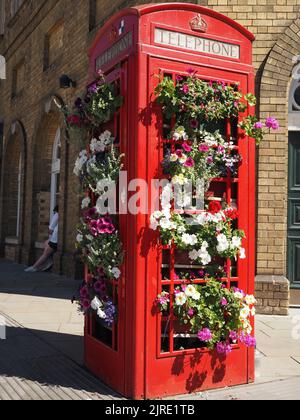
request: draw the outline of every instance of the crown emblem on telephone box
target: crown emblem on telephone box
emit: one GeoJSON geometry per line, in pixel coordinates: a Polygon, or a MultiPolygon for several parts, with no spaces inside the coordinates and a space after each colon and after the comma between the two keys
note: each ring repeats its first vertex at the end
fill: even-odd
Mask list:
{"type": "Polygon", "coordinates": [[[208,24],[206,22],[202,17],[201,14],[198,14],[197,16],[193,18],[190,22],[190,27],[191,25],[192,30],[199,32],[203,32],[201,33],[207,32],[208,28],[208,24]]]}

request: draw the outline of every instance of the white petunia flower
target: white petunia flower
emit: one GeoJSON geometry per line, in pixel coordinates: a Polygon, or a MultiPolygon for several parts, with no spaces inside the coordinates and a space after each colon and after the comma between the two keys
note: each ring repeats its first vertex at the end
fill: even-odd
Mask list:
{"type": "Polygon", "coordinates": [[[78,234],[76,238],[76,240],[79,244],[80,243],[83,241],[83,236],[84,235],[78,234]]]}
{"type": "Polygon", "coordinates": [[[205,225],[207,222],[207,215],[206,213],[202,213],[198,215],[197,214],[196,220],[197,224],[199,224],[201,226],[205,225]]]}
{"type": "Polygon", "coordinates": [[[200,299],[201,295],[200,294],[197,290],[192,297],[195,301],[201,300],[200,299]]]}
{"type": "Polygon", "coordinates": [[[187,302],[187,298],[185,294],[185,293],[181,292],[183,293],[179,293],[176,295],[175,302],[177,306],[182,306],[187,302]]]}
{"type": "Polygon", "coordinates": [[[177,175],[172,178],[172,184],[176,185],[177,184],[182,186],[188,184],[189,180],[188,182],[188,179],[182,174],[178,175],[177,177],[177,175]]]}
{"type": "Polygon", "coordinates": [[[193,261],[197,260],[199,258],[199,254],[198,251],[194,250],[190,252],[189,253],[189,258],[193,261]]]}
{"type": "Polygon", "coordinates": [[[150,228],[155,231],[156,231],[159,226],[159,224],[156,218],[152,215],[150,219],[150,228]]]}
{"type": "Polygon", "coordinates": [[[183,226],[179,226],[177,229],[178,234],[182,234],[186,232],[186,228],[183,226]]]}
{"type": "Polygon", "coordinates": [[[240,248],[242,243],[242,239],[240,237],[234,236],[232,239],[232,246],[235,248],[240,248]]]}
{"type": "Polygon", "coordinates": [[[253,305],[257,304],[256,303],[256,300],[254,296],[252,295],[246,295],[245,300],[246,304],[250,306],[253,305]]]}
{"type": "Polygon", "coordinates": [[[86,150],[82,150],[79,154],[79,155],[75,163],[74,171],[73,171],[76,176],[80,176],[82,170],[84,165],[85,165],[88,159],[87,152],[86,150]]]}
{"type": "Polygon", "coordinates": [[[178,160],[178,156],[175,154],[171,154],[170,159],[171,162],[176,162],[178,160]]]}
{"type": "Polygon", "coordinates": [[[228,241],[226,236],[223,234],[219,234],[217,238],[218,242],[217,250],[220,254],[221,253],[225,251],[228,250],[228,249],[230,245],[228,241]]]}
{"type": "Polygon", "coordinates": [[[244,305],[240,312],[240,318],[243,319],[247,319],[250,315],[250,309],[249,307],[244,305]]]}
{"type": "Polygon", "coordinates": [[[167,230],[171,230],[173,225],[172,224],[171,220],[167,218],[164,218],[160,220],[160,224],[161,228],[167,230]]]}
{"type": "Polygon", "coordinates": [[[240,259],[246,259],[246,252],[244,248],[241,248],[239,252],[239,255],[240,259]]]}
{"type": "Polygon", "coordinates": [[[103,306],[103,305],[99,298],[97,297],[96,297],[92,300],[91,304],[91,308],[96,311],[103,306]]]}
{"type": "Polygon", "coordinates": [[[211,263],[212,259],[209,253],[205,252],[206,253],[202,253],[200,254],[200,258],[201,260],[203,265],[205,266],[211,263]]]}
{"type": "Polygon", "coordinates": [[[98,315],[100,319],[106,319],[107,317],[104,311],[100,308],[99,308],[97,312],[97,316],[98,315]]]}
{"type": "Polygon", "coordinates": [[[156,219],[160,219],[158,218],[162,217],[162,212],[160,211],[156,211],[153,213],[153,217],[156,219]]]}
{"type": "Polygon", "coordinates": [[[90,203],[91,203],[91,199],[88,197],[87,197],[83,199],[82,202],[81,208],[84,209],[88,207],[89,207],[90,203]]]}
{"type": "Polygon", "coordinates": [[[209,246],[209,245],[205,240],[202,244],[201,249],[202,252],[205,252],[209,246]]]}
{"type": "Polygon", "coordinates": [[[186,288],[185,293],[187,297],[193,297],[195,295],[196,291],[195,287],[192,285],[188,285],[186,288]]]}
{"type": "Polygon", "coordinates": [[[239,300],[243,300],[244,299],[244,295],[240,292],[235,292],[234,295],[235,298],[239,300]]]}
{"type": "Polygon", "coordinates": [[[113,268],[111,271],[113,275],[116,279],[119,279],[121,274],[121,271],[117,268],[113,268]]]}
{"type": "Polygon", "coordinates": [[[197,236],[195,235],[184,234],[182,237],[182,241],[187,245],[189,245],[193,246],[197,244],[198,240],[197,241],[197,236]]]}

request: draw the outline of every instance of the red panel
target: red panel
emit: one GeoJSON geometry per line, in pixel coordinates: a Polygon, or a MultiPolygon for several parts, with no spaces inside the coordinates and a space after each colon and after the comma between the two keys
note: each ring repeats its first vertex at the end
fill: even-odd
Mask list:
{"type": "MultiPolygon", "coordinates": [[[[188,66],[197,68],[199,76],[208,79],[223,80],[229,83],[240,82],[243,92],[254,91],[254,78],[252,66],[252,46],[253,36],[247,30],[228,18],[208,9],[184,3],[170,3],[162,5],[154,4],[135,7],[120,12],[107,22],[97,36],[90,51],[89,81],[93,81],[96,59],[109,52],[103,70],[117,77],[121,65],[122,91],[125,101],[121,111],[121,151],[126,153],[126,167],[129,179],[142,178],[150,182],[158,176],[162,158],[162,120],[154,110],[154,88],[157,83],[156,75],[162,70],[171,73],[185,73],[188,66]],[[182,33],[239,45],[241,49],[241,56],[239,60],[221,57],[155,43],[154,32],[157,27],[182,33]],[[199,12],[208,24],[208,32],[203,34],[192,32],[189,22],[199,12]],[[132,32],[132,45],[115,56],[112,49],[118,47],[124,36],[132,32]],[[124,22],[124,29],[120,33],[116,32],[124,22]]],[[[254,351],[236,347],[226,360],[221,360],[211,353],[195,349],[166,353],[161,355],[161,316],[154,311],[154,302],[162,287],[161,270],[161,251],[154,234],[149,228],[149,216],[121,216],[121,228],[125,254],[124,276],[120,285],[119,308],[119,327],[116,338],[118,345],[117,351],[92,338],[90,320],[86,319],[85,340],[86,365],[106,383],[124,395],[136,399],[158,397],[246,383],[254,380],[254,351]]],[[[238,184],[238,204],[240,213],[239,228],[246,230],[247,238],[245,243],[248,259],[239,263],[238,277],[225,279],[230,288],[231,281],[238,282],[239,286],[250,293],[254,293],[255,247],[255,143],[246,138],[239,141],[239,149],[244,159],[238,179],[232,180],[225,179],[216,181],[216,188],[225,188],[229,202],[234,190],[238,184]]]]}
{"type": "MultiPolygon", "coordinates": [[[[171,343],[168,352],[164,353],[160,351],[161,336],[163,332],[161,328],[161,315],[153,312],[153,303],[156,297],[161,291],[161,259],[157,247],[152,247],[148,252],[147,293],[147,313],[153,315],[147,318],[146,332],[147,336],[146,359],[146,398],[158,397],[162,393],[166,395],[200,391],[215,388],[251,382],[253,378],[254,353],[242,347],[237,349],[226,360],[222,361],[214,354],[197,350],[174,351],[172,338],[174,331],[172,318],[170,330],[171,343]]],[[[249,140],[241,137],[238,143],[239,152],[243,157],[243,164],[240,169],[238,180],[227,178],[226,187],[228,204],[231,205],[231,195],[233,183],[238,186],[239,228],[244,230],[246,234],[244,245],[249,258],[245,260],[240,260],[238,266],[238,276],[227,280],[228,288],[233,283],[247,292],[252,292],[254,279],[252,262],[254,253],[253,244],[253,216],[254,190],[250,191],[253,187],[253,183],[250,179],[250,171],[249,140]]],[[[148,163],[148,181],[157,176],[157,170],[162,160],[162,131],[157,128],[162,126],[159,111],[153,119],[149,135],[149,143],[148,156],[152,158],[148,163]]],[[[213,74],[206,65],[196,67],[198,77],[208,80],[223,80],[228,83],[233,84],[238,82],[242,91],[246,94],[251,87],[248,83],[248,75],[225,71],[221,69],[215,69],[213,74]]],[[[157,81],[156,75],[161,72],[167,74],[187,74],[186,65],[179,62],[170,62],[165,60],[150,59],[149,77],[152,81],[150,92],[154,91],[157,81]]],[[[171,275],[170,291],[172,295],[173,288],[171,275]]],[[[254,171],[251,175],[255,180],[254,171]]],[[[230,136],[230,126],[227,131],[230,136]]],[[[250,152],[254,152],[252,145],[250,152]]]]}

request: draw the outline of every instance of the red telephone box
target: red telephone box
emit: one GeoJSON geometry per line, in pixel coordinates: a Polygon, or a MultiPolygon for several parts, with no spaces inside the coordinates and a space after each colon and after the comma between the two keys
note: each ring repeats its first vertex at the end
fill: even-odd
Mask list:
{"type": "MultiPolygon", "coordinates": [[[[109,82],[116,83],[124,99],[123,105],[110,124],[118,141],[121,152],[125,154],[125,165],[129,180],[139,178],[147,181],[149,186],[160,170],[165,140],[161,114],[155,101],[154,90],[158,83],[157,74],[168,75],[174,79],[178,75],[186,76],[187,68],[194,67],[199,77],[208,80],[222,80],[230,84],[239,83],[243,93],[254,92],[254,73],[252,65],[252,49],[253,35],[237,23],[214,11],[196,5],[181,3],[144,5],[123,10],[109,20],[99,32],[90,51],[90,81],[92,82],[96,71],[101,69],[109,82]]],[[[122,272],[122,278],[114,283],[114,299],[118,306],[118,320],[112,329],[106,329],[90,316],[86,317],[85,338],[85,365],[107,384],[126,397],[137,399],[162,397],[248,383],[254,381],[254,351],[241,346],[235,346],[234,351],[222,363],[212,352],[199,350],[189,341],[185,342],[179,341],[174,322],[166,334],[161,314],[153,310],[154,302],[164,286],[174,290],[175,280],[166,280],[162,273],[171,272],[176,264],[173,250],[162,250],[159,245],[153,246],[153,232],[149,229],[150,210],[148,215],[119,215],[120,227],[125,250],[125,260],[122,272]]],[[[227,282],[250,293],[254,293],[255,239],[255,144],[252,139],[242,138],[240,130],[229,123],[227,127],[227,135],[236,136],[237,146],[243,159],[237,178],[229,177],[215,180],[210,187],[218,194],[225,196],[229,205],[234,201],[239,209],[239,227],[246,232],[245,246],[247,253],[247,259],[239,261],[238,265],[228,270],[227,282]]]]}

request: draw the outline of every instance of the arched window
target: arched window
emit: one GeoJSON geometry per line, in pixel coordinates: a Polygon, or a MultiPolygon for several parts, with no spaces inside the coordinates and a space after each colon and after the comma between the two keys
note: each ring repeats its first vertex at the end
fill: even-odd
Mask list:
{"type": "MultiPolygon", "coordinates": [[[[300,79],[293,78],[291,83],[289,99],[289,124],[288,147],[288,212],[287,235],[288,239],[287,244],[287,276],[291,284],[291,288],[298,288],[300,285],[300,79]]],[[[294,75],[299,75],[299,73],[294,72],[294,75]]]]}
{"type": "Polygon", "coordinates": [[[55,207],[58,203],[59,192],[60,184],[60,176],[61,154],[61,130],[59,127],[57,130],[53,147],[52,161],[51,172],[51,180],[50,203],[50,216],[52,216],[52,212],[55,207]]]}
{"type": "Polygon", "coordinates": [[[3,225],[3,233],[6,240],[13,238],[20,240],[22,225],[22,212],[24,188],[24,158],[22,150],[21,140],[17,132],[10,137],[4,157],[4,163],[3,161],[4,169],[3,208],[3,217],[2,221],[3,225]]]}
{"type": "Polygon", "coordinates": [[[291,84],[289,98],[289,131],[300,131],[300,80],[293,79],[291,84]]]}

